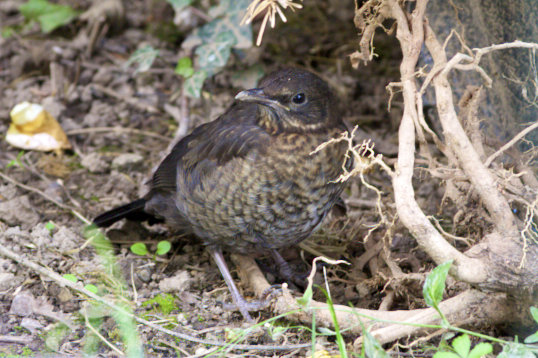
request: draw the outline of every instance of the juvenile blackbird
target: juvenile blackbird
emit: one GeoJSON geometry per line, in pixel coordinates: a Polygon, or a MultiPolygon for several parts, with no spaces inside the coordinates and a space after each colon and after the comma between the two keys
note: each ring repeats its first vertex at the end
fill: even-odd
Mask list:
{"type": "Polygon", "coordinates": [[[273,254],[284,276],[292,275],[288,265],[276,250],[298,244],[318,228],[344,188],[344,184],[333,182],[342,174],[344,162],[348,169],[352,164],[350,158],[346,158],[347,141],[336,143],[316,153],[311,154],[319,145],[339,136],[347,129],[338,113],[335,99],[326,83],[310,72],[296,69],[287,69],[272,73],[260,83],[259,88],[244,91],[237,94],[235,103],[227,112],[212,122],[200,126],[178,143],[160,165],[152,179],[150,192],[142,198],[123,206],[104,213],[95,218],[94,223],[100,227],[106,227],[123,218],[153,222],[164,220],[171,229],[195,234],[208,248],[219,268],[231,292],[234,302],[247,320],[251,320],[248,311],[259,308],[259,302],[247,302],[240,294],[233,281],[223,257],[222,250],[245,254],[257,252],[273,254]]]}

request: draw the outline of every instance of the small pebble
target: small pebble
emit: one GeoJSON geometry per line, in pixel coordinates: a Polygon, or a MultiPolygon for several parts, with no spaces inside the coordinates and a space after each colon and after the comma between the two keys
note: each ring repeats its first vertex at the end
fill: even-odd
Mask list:
{"type": "Polygon", "coordinates": [[[137,168],[141,166],[143,162],[144,157],[138,154],[130,153],[126,153],[120,155],[113,160],[112,165],[112,169],[125,170],[132,170],[137,168]]]}

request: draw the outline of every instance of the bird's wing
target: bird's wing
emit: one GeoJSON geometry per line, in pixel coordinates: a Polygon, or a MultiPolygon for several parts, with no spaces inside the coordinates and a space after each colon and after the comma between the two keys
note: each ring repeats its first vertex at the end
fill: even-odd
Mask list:
{"type": "Polygon", "coordinates": [[[219,167],[224,165],[234,158],[245,158],[252,150],[263,151],[270,139],[270,135],[255,123],[257,114],[256,105],[235,106],[228,112],[214,121],[197,127],[191,134],[180,141],[160,165],[153,177],[152,188],[159,191],[176,191],[178,169],[190,173],[191,181],[196,184],[202,176],[219,167]]]}

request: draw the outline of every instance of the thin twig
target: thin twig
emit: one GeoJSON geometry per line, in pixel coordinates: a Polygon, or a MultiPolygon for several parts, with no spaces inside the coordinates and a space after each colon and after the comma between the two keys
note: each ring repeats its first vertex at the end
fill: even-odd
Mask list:
{"type": "Polygon", "coordinates": [[[129,104],[142,110],[144,110],[150,113],[162,113],[159,109],[151,105],[146,104],[135,98],[125,96],[113,90],[98,84],[92,84],[92,88],[105,94],[128,103],[129,104]]]}
{"type": "Polygon", "coordinates": [[[507,150],[514,145],[520,140],[525,137],[528,133],[537,128],[538,128],[538,122],[536,122],[523,130],[519,133],[511,140],[503,146],[497,151],[489,157],[487,159],[484,164],[487,167],[489,167],[493,161],[505,151],[507,150]]]}
{"type": "Polygon", "coordinates": [[[129,133],[138,134],[163,140],[164,141],[171,141],[171,138],[154,133],[140,130],[132,128],[112,127],[95,127],[93,128],[76,129],[66,132],[67,135],[74,135],[92,133],[108,133],[112,132],[117,133],[129,133]]]}
{"type": "Polygon", "coordinates": [[[442,228],[437,219],[433,216],[429,216],[427,217],[433,220],[434,224],[442,235],[455,240],[464,242],[467,246],[471,247],[472,246],[469,241],[465,238],[452,235],[448,233],[442,228]]]}
{"type": "Polygon", "coordinates": [[[63,209],[74,211],[75,209],[71,207],[61,203],[57,201],[56,200],[40,190],[23,184],[13,179],[5,174],[1,172],[0,173],[0,177],[9,182],[26,190],[36,193],[50,201],[56,205],[63,209]]]}
{"type": "Polygon", "coordinates": [[[0,177],[13,184],[21,188],[35,193],[41,196],[50,201],[61,208],[66,210],[70,210],[73,215],[80,219],[84,223],[88,224],[91,222],[81,214],[78,211],[71,207],[63,204],[57,201],[45,193],[38,189],[30,187],[19,182],[13,179],[0,171],[0,177]]]}

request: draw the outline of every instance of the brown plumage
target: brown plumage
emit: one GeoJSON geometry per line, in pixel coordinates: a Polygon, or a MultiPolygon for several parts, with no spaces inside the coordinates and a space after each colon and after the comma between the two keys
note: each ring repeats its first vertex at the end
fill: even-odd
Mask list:
{"type": "MultiPolygon", "coordinates": [[[[334,97],[326,84],[319,78],[308,71],[288,69],[273,73],[260,83],[260,88],[240,92],[233,107],[214,121],[200,126],[176,145],[154,174],[150,192],[143,198],[98,216],[94,221],[98,226],[106,227],[123,218],[134,220],[165,221],[171,229],[194,233],[209,248],[231,291],[234,301],[246,319],[251,319],[247,311],[260,305],[247,302],[239,295],[222,256],[222,250],[246,254],[256,252],[271,253],[279,260],[277,249],[293,246],[305,239],[317,229],[343,190],[343,184],[333,182],[341,174],[348,143],[343,142],[332,145],[317,153],[311,154],[320,144],[338,136],[347,129],[337,111],[334,97]]],[[[345,166],[352,165],[349,158],[345,166]]],[[[282,270],[289,273],[289,267],[282,270]]]]}

